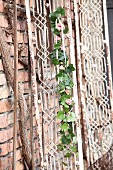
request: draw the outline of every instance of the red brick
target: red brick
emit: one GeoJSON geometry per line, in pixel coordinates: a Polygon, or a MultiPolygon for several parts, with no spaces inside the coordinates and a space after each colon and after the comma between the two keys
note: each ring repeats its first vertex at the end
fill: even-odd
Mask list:
{"type": "MultiPolygon", "coordinates": [[[[13,135],[13,127],[10,127],[12,128],[1,130],[0,133],[0,140],[1,144],[2,142],[6,142],[11,139],[12,139],[13,135]]],[[[35,127],[37,123],[36,122],[35,116],[33,119],[33,124],[35,127]]],[[[26,123],[26,128],[29,129],[30,127],[30,122],[28,121],[27,125],[26,123]]],[[[34,130],[34,137],[37,137],[37,132],[38,131],[34,130]]],[[[4,144],[2,145],[0,145],[0,147],[2,147],[3,150],[6,148],[3,148],[3,147],[7,145],[4,144]]],[[[30,131],[28,131],[28,138],[30,138],[30,131]]],[[[17,130],[19,134],[19,127],[17,130]]],[[[19,144],[18,144],[17,147],[21,145],[19,144]]],[[[1,154],[4,154],[5,151],[3,151],[3,153],[1,154]]],[[[8,147],[9,144],[7,144],[8,147]]],[[[10,147],[11,149],[11,146],[10,147]]]]}
{"type": "Polygon", "coordinates": [[[23,43],[23,33],[17,32],[17,39],[18,43],[23,43]]]}
{"type": "Polygon", "coordinates": [[[3,115],[5,114],[1,115],[0,116],[0,128],[3,128],[7,126],[7,115],[3,115]]]}
{"type": "Polygon", "coordinates": [[[14,48],[13,44],[10,48],[10,55],[13,56],[14,56],[14,48]]]}
{"type": "MultiPolygon", "coordinates": [[[[0,170],[4,170],[5,169],[13,163],[13,155],[7,157],[1,158],[0,163],[0,170]]],[[[17,150],[16,153],[16,160],[19,160],[23,157],[21,155],[21,151],[19,150],[17,150]]],[[[19,161],[17,161],[17,167],[22,169],[16,169],[19,170],[23,170],[23,166],[19,165],[19,161]]],[[[11,170],[12,170],[12,166],[11,168],[7,168],[11,170]]]]}
{"type": "MultiPolygon", "coordinates": [[[[21,32],[17,32],[17,39],[18,43],[27,43],[28,41],[27,34],[21,32]]],[[[20,29],[22,30],[21,27],[20,29]]]]}
{"type": "Polygon", "coordinates": [[[0,70],[3,70],[3,66],[1,58],[0,61],[0,70]]]}
{"type": "Polygon", "coordinates": [[[25,169],[23,164],[22,163],[18,161],[16,164],[16,169],[19,170],[24,170],[25,169]]]}
{"type": "MultiPolygon", "coordinates": [[[[27,47],[23,48],[22,53],[21,51],[21,56],[28,56],[28,47],[26,46],[27,47]]],[[[14,46],[12,44],[11,49],[11,56],[14,56],[14,46]]]]}
{"type": "Polygon", "coordinates": [[[21,30],[20,23],[21,22],[17,22],[17,30],[21,31],[19,30],[21,30]]]}
{"type": "MultiPolygon", "coordinates": [[[[11,114],[1,114],[0,117],[0,128],[4,128],[9,126],[9,125],[13,124],[13,118],[14,114],[13,116],[14,112],[9,113],[11,114]]],[[[33,123],[35,127],[36,125],[36,120],[37,119],[33,118],[33,123]]],[[[27,127],[29,130],[29,122],[28,120],[27,127]]],[[[40,106],[39,109],[40,111],[40,106]]]]}
{"type": "MultiPolygon", "coordinates": [[[[0,141],[1,143],[6,142],[9,140],[11,140],[13,137],[13,126],[7,129],[1,130],[0,133],[0,141]]],[[[19,133],[19,125],[17,125],[17,133],[19,133]]]]}
{"type": "Polygon", "coordinates": [[[24,69],[24,66],[20,63],[18,63],[18,69],[24,69]]]}
{"type": "Polygon", "coordinates": [[[1,86],[0,89],[0,99],[7,98],[10,94],[10,90],[7,85],[3,85],[5,86],[1,86]]]}
{"type": "Polygon", "coordinates": [[[27,45],[28,41],[28,36],[25,32],[24,35],[24,43],[26,43],[27,45]]]}
{"type": "Polygon", "coordinates": [[[12,36],[11,35],[7,35],[7,40],[6,41],[10,43],[12,43],[12,36]]]}
{"type": "MultiPolygon", "coordinates": [[[[33,125],[34,127],[38,125],[37,124],[36,117],[33,117],[33,125]]],[[[29,119],[26,125],[26,128],[29,129],[30,129],[30,119],[29,119]]],[[[36,138],[36,135],[35,136],[36,138]]],[[[29,137],[30,137],[30,136],[29,135],[29,137]]]]}
{"type": "Polygon", "coordinates": [[[22,86],[21,84],[23,91],[24,89],[24,93],[29,93],[29,87],[28,82],[24,82],[26,83],[22,83],[22,86]]]}
{"type": "Polygon", "coordinates": [[[28,56],[28,47],[26,46],[23,50],[21,54],[21,56],[28,56]]]}
{"type": "Polygon", "coordinates": [[[0,117],[0,128],[4,128],[7,127],[13,123],[13,114],[15,113],[11,112],[10,114],[1,114],[0,117]]]}
{"type": "Polygon", "coordinates": [[[8,27],[8,22],[4,15],[0,15],[0,27],[8,27]]]}
{"type": "MultiPolygon", "coordinates": [[[[26,20],[22,21],[19,21],[18,19],[17,24],[17,30],[19,30],[20,32],[20,30],[24,32],[26,30],[27,32],[27,24],[26,20]]],[[[18,16],[22,13],[18,12],[18,16]]]]}
{"type": "Polygon", "coordinates": [[[9,101],[5,100],[3,101],[2,99],[0,102],[0,113],[7,112],[11,110],[12,108],[11,103],[9,101]]]}
{"type": "Polygon", "coordinates": [[[21,0],[16,0],[16,3],[19,4],[21,0]]]}
{"type": "Polygon", "coordinates": [[[24,6],[25,4],[25,0],[16,0],[20,2],[19,3],[23,4],[24,6]]]}
{"type": "Polygon", "coordinates": [[[4,10],[4,5],[2,0],[0,2],[0,12],[3,12],[4,10]]]}
{"type": "MultiPolygon", "coordinates": [[[[11,140],[8,142],[0,145],[1,151],[1,152],[0,156],[4,156],[13,151],[13,140],[11,140]]],[[[16,148],[18,148],[22,145],[19,145],[22,143],[17,141],[16,144],[16,148]]],[[[17,139],[20,141],[20,138],[17,139]]]]}
{"type": "Polygon", "coordinates": [[[11,128],[0,131],[0,142],[4,142],[12,138],[13,136],[13,127],[11,127],[11,128]]]}
{"type": "MultiPolygon", "coordinates": [[[[18,64],[18,69],[24,69],[24,67],[19,61],[18,64]]],[[[14,69],[14,58],[11,58],[11,62],[13,66],[14,69]]],[[[12,47],[13,49],[13,46],[12,47]]]]}
{"type": "Polygon", "coordinates": [[[6,84],[7,80],[6,82],[6,77],[4,73],[1,73],[0,76],[0,85],[2,85],[6,84]]]}
{"type": "Polygon", "coordinates": [[[26,72],[19,71],[18,78],[18,80],[22,82],[27,81],[28,81],[28,73],[26,72]]]}
{"type": "Polygon", "coordinates": [[[32,8],[34,4],[33,5],[34,1],[30,1],[30,7],[32,8]]]}

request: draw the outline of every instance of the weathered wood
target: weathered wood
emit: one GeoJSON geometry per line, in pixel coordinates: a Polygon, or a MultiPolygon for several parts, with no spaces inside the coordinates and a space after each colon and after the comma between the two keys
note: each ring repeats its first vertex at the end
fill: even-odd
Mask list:
{"type": "Polygon", "coordinates": [[[111,61],[112,75],[112,81],[113,79],[113,0],[108,0],[107,3],[107,8],[108,22],[109,36],[110,47],[111,61]]]}
{"type": "MultiPolygon", "coordinates": [[[[22,145],[22,152],[24,159],[26,163],[29,168],[31,167],[31,149],[29,143],[29,141],[27,136],[26,121],[27,123],[26,116],[26,112],[28,111],[27,109],[25,100],[22,92],[22,89],[19,83],[18,85],[18,98],[19,114],[19,126],[21,139],[22,145]]],[[[2,59],[5,75],[6,73],[6,77],[9,84],[12,88],[14,91],[14,73],[13,66],[10,59],[10,49],[6,41],[6,38],[4,30],[0,27],[0,51],[2,55],[2,59]]]]}

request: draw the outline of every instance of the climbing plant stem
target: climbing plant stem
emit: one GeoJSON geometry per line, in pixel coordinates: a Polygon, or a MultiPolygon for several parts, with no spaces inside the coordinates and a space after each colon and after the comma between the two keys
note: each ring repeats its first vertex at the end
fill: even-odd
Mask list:
{"type": "Polygon", "coordinates": [[[60,135],[61,137],[58,146],[59,151],[63,151],[64,153],[64,157],[67,158],[71,157],[73,153],[76,153],[77,151],[76,142],[76,136],[73,130],[73,124],[75,123],[76,117],[75,113],[73,111],[73,107],[75,104],[73,100],[73,96],[72,92],[73,86],[74,85],[72,77],[72,73],[75,69],[72,64],[69,63],[69,58],[66,52],[65,43],[65,37],[68,32],[68,26],[67,28],[64,24],[63,26],[62,20],[65,15],[65,11],[64,8],[60,7],[58,7],[54,13],[53,11],[50,15],[51,28],[53,33],[56,38],[57,41],[55,42],[53,51],[52,52],[49,57],[50,57],[52,63],[57,69],[56,79],[57,81],[57,91],[59,94],[59,102],[60,108],[58,112],[56,117],[60,120],[60,135]]]}

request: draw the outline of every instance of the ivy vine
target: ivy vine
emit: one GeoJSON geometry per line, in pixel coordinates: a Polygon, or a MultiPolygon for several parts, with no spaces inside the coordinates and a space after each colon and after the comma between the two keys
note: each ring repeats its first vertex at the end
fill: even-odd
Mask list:
{"type": "Polygon", "coordinates": [[[66,16],[65,15],[65,11],[64,8],[60,7],[58,7],[55,12],[52,12],[49,17],[50,17],[51,27],[53,34],[57,37],[57,41],[54,45],[54,48],[52,52],[49,57],[50,57],[51,61],[57,69],[57,73],[56,78],[58,82],[57,88],[59,95],[59,99],[60,109],[58,112],[56,117],[61,121],[60,132],[61,137],[60,142],[58,146],[58,150],[63,151],[65,152],[64,157],[67,158],[71,157],[72,154],[77,152],[76,141],[76,137],[74,132],[73,134],[73,123],[75,122],[76,118],[76,116],[74,112],[73,113],[73,108],[74,102],[72,98],[72,91],[74,83],[73,82],[72,77],[72,73],[75,69],[73,65],[74,64],[69,64],[69,58],[67,55],[67,54],[62,47],[63,42],[62,33],[65,34],[69,33],[68,32],[68,28],[67,27],[62,24],[62,17],[66,16]]]}

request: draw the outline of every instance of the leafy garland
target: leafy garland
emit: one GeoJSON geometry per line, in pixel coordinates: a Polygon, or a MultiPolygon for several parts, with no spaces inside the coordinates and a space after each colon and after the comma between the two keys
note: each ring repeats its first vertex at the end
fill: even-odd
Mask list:
{"type": "Polygon", "coordinates": [[[64,157],[67,158],[71,157],[72,154],[77,152],[76,141],[76,137],[74,133],[73,132],[73,123],[74,123],[76,118],[75,114],[72,110],[73,108],[74,102],[72,98],[72,91],[74,83],[73,84],[72,77],[72,73],[75,69],[73,66],[73,64],[69,64],[69,59],[66,53],[62,47],[63,42],[63,38],[61,37],[62,33],[65,34],[69,33],[68,32],[68,28],[66,27],[63,28],[62,25],[62,17],[66,16],[65,15],[65,11],[64,8],[60,7],[58,7],[55,12],[51,13],[50,16],[51,28],[54,35],[57,36],[57,43],[54,44],[54,48],[52,52],[49,57],[50,57],[52,64],[58,68],[57,71],[56,80],[57,78],[58,84],[57,88],[60,98],[59,97],[60,111],[58,111],[58,112],[56,117],[61,121],[60,132],[61,137],[60,142],[59,146],[58,144],[58,148],[60,151],[64,151],[64,157]]]}

